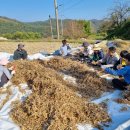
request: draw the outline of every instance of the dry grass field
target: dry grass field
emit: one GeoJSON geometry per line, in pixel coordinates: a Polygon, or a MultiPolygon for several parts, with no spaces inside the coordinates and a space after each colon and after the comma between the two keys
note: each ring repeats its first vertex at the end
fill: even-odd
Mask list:
{"type": "MultiPolygon", "coordinates": [[[[28,54],[33,54],[37,53],[41,51],[46,51],[50,53],[54,51],[55,50],[59,49],[61,45],[61,42],[23,42],[24,46],[25,44],[25,48],[28,52],[28,54]]],[[[0,42],[0,52],[2,52],[13,53],[14,51],[17,47],[17,45],[21,42],[9,42],[5,41],[7,42],[0,42]]],[[[77,43],[72,43],[70,44],[72,47],[76,47],[80,45],[77,43]]]]}
{"type": "MultiPolygon", "coordinates": [[[[28,41],[22,43],[25,45],[25,48],[28,52],[28,54],[34,54],[42,51],[46,51],[50,53],[54,51],[55,50],[59,49],[61,45],[61,42],[57,41],[49,41],[51,42],[43,41],[34,41],[34,42],[29,41],[27,42],[28,41]]],[[[0,41],[0,52],[2,52],[13,53],[15,49],[16,49],[18,44],[22,42],[10,41],[0,41]]],[[[117,46],[117,51],[119,54],[121,50],[126,50],[130,51],[130,41],[116,40],[114,41],[117,42],[118,48],[117,46]]],[[[72,42],[73,41],[69,42],[72,47],[76,47],[80,45],[81,45],[81,41],[79,42],[74,42],[76,41],[72,42]]],[[[106,52],[107,50],[107,48],[105,44],[104,45],[100,47],[106,52]]],[[[93,43],[95,42],[91,40],[91,41],[90,40],[87,42],[91,43],[93,43]]]]}
{"type": "MultiPolygon", "coordinates": [[[[122,39],[118,39],[114,41],[117,43],[117,52],[119,55],[122,50],[126,50],[130,52],[130,41],[120,40],[122,39]]],[[[104,51],[105,52],[107,52],[107,48],[105,44],[100,46],[104,51]]]]}

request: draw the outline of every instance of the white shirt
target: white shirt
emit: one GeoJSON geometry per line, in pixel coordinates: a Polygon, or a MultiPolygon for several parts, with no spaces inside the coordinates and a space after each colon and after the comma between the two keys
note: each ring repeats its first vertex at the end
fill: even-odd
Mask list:
{"type": "Polygon", "coordinates": [[[93,54],[93,49],[91,45],[89,45],[87,51],[88,49],[88,54],[91,55],[93,54]]]}
{"type": "Polygon", "coordinates": [[[94,46],[90,45],[87,47],[87,51],[84,52],[84,55],[88,56],[86,55],[92,55],[93,53],[93,47],[94,46]]]}
{"type": "Polygon", "coordinates": [[[68,53],[67,46],[65,45],[66,46],[61,46],[60,51],[60,53],[63,55],[61,56],[66,56],[68,53]]]}

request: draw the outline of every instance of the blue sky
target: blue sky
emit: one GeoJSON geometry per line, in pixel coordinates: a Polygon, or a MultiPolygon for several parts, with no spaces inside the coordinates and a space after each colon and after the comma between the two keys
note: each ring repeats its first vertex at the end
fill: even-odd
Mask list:
{"type": "MultiPolygon", "coordinates": [[[[22,21],[28,22],[33,21],[43,21],[48,19],[49,13],[53,18],[55,17],[54,8],[54,0],[0,0],[0,16],[4,16],[22,21]]],[[[63,18],[63,19],[67,18],[74,19],[101,19],[106,17],[110,8],[111,8],[114,6],[114,2],[119,0],[57,0],[58,5],[62,5],[60,6],[59,7],[59,18],[63,18]]],[[[124,1],[129,1],[127,0],[121,0],[124,1]]]]}

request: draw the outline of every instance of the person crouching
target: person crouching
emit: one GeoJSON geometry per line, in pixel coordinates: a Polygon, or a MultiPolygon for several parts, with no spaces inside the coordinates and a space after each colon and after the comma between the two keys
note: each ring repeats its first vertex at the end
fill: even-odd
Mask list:
{"type": "Polygon", "coordinates": [[[92,45],[91,45],[87,42],[85,42],[82,44],[83,50],[81,50],[80,54],[80,58],[81,60],[79,61],[83,62],[87,60],[85,59],[90,59],[90,58],[92,55],[93,54],[93,50],[92,45]]]}
{"type": "Polygon", "coordinates": [[[71,50],[70,46],[68,45],[66,40],[62,40],[62,46],[60,48],[60,55],[64,57],[64,56],[68,56],[69,54],[69,50],[71,50]]]}
{"type": "Polygon", "coordinates": [[[24,50],[24,45],[22,44],[18,44],[18,48],[14,53],[13,59],[16,60],[22,60],[27,59],[27,52],[28,51],[24,50]]]}
{"type": "Polygon", "coordinates": [[[128,53],[125,57],[126,62],[126,66],[124,68],[117,70],[115,70],[108,68],[105,69],[105,72],[111,74],[115,76],[120,76],[124,77],[120,79],[116,78],[112,80],[113,87],[121,90],[126,90],[128,85],[130,85],[130,53],[128,53]]]}
{"type": "Polygon", "coordinates": [[[9,67],[9,69],[6,67],[9,62],[6,58],[4,58],[0,60],[0,87],[3,87],[4,85],[5,84],[11,79],[13,74],[15,73],[13,65],[10,69],[9,67]]]}
{"type": "Polygon", "coordinates": [[[103,59],[96,62],[95,64],[98,65],[110,65],[114,66],[117,61],[119,60],[119,57],[117,53],[116,52],[116,48],[114,47],[110,47],[108,50],[108,52],[104,57],[103,59]]]}
{"type": "Polygon", "coordinates": [[[126,66],[126,62],[125,57],[128,53],[128,51],[126,50],[124,50],[120,52],[120,58],[115,64],[113,68],[115,70],[121,69],[122,68],[126,66]]]}
{"type": "Polygon", "coordinates": [[[93,50],[94,52],[92,56],[91,61],[92,65],[96,65],[96,62],[102,59],[103,59],[104,55],[103,50],[99,47],[97,47],[99,46],[95,44],[93,50]]]}

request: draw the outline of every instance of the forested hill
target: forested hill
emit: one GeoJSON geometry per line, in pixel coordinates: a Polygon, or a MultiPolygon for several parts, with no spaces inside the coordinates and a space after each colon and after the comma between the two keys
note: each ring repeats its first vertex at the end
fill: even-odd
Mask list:
{"type": "MultiPolygon", "coordinates": [[[[44,21],[28,22],[21,22],[17,20],[13,19],[12,19],[5,17],[0,16],[0,34],[13,33],[18,31],[23,32],[37,32],[45,35],[49,35],[47,34],[50,33],[50,27],[49,20],[44,21]]],[[[90,25],[92,26],[94,31],[98,31],[97,30],[99,26],[101,21],[99,20],[94,20],[96,19],[92,20],[91,21],[92,24],[90,25]]],[[[55,21],[56,23],[55,19],[52,19],[52,23],[54,35],[56,31],[56,26],[55,21]]],[[[67,22],[73,21],[75,21],[70,19],[67,19],[63,20],[63,25],[65,26],[67,22]]],[[[59,19],[59,24],[60,26],[60,22],[61,22],[59,19]]]]}
{"type": "Polygon", "coordinates": [[[0,34],[11,33],[18,32],[16,31],[25,32],[37,32],[42,33],[43,31],[43,26],[41,30],[40,27],[41,26],[43,25],[39,24],[38,25],[39,22],[37,24],[37,25],[32,25],[28,23],[21,22],[16,20],[4,17],[0,17],[0,34]]]}

